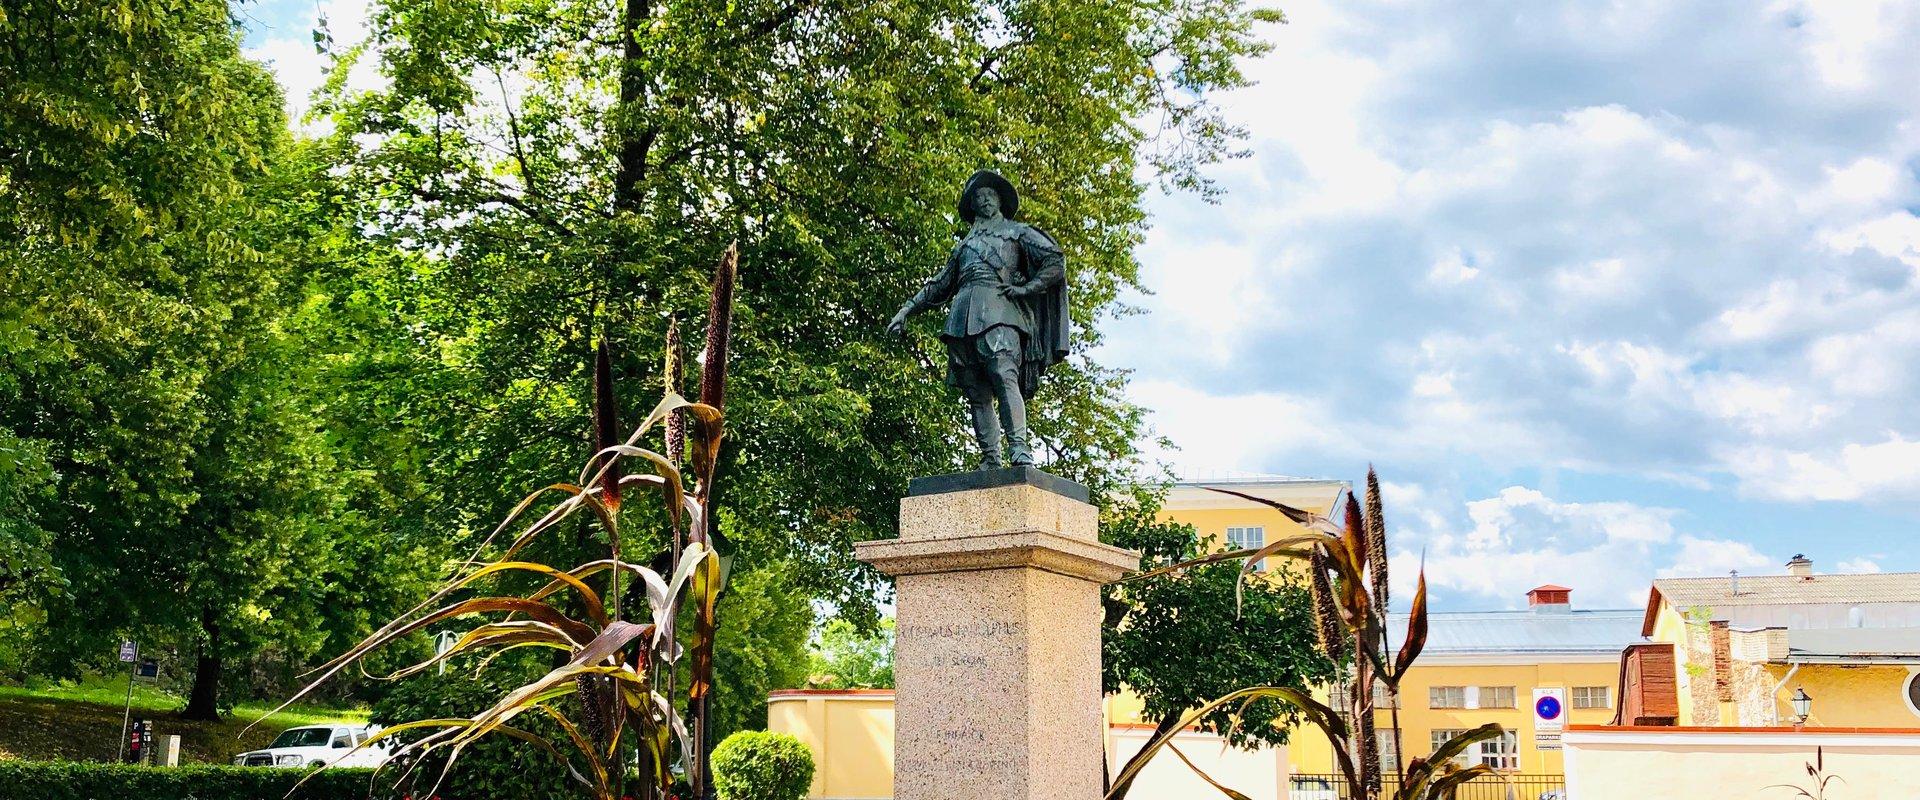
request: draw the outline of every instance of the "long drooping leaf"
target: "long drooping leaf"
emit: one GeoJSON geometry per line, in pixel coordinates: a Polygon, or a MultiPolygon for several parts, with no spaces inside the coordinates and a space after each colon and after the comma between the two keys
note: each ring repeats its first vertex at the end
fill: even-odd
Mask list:
{"type": "Polygon", "coordinates": [[[1222,784],[1192,762],[1176,745],[1169,741],[1167,749],[1174,753],[1179,760],[1204,781],[1217,790],[1234,800],[1252,800],[1248,796],[1222,784]]]}
{"type": "Polygon", "coordinates": [[[594,632],[589,626],[571,619],[547,604],[523,598],[507,597],[487,597],[461,601],[395,627],[390,626],[364,640],[330,662],[322,675],[298,691],[262,719],[279,712],[309,694],[351,662],[400,637],[421,629],[434,622],[475,613],[505,612],[526,615],[554,626],[577,644],[583,644],[593,638],[594,632]]]}
{"type": "Polygon", "coordinates": [[[1410,609],[1406,635],[1396,657],[1392,679],[1397,683],[1410,667],[1423,649],[1428,636],[1427,586],[1422,565],[1418,578],[1415,596],[1410,609]]]}
{"type": "Polygon", "coordinates": [[[1482,726],[1456,735],[1434,749],[1424,762],[1410,768],[1399,791],[1395,795],[1403,800],[1425,800],[1429,786],[1435,779],[1438,766],[1460,755],[1471,745],[1505,735],[1505,729],[1497,723],[1488,723],[1482,726]]]}
{"type": "MultiPolygon", "coordinates": [[[[1141,770],[1151,761],[1153,754],[1170,743],[1175,735],[1221,707],[1244,698],[1270,698],[1277,699],[1299,708],[1309,720],[1333,737],[1346,739],[1346,726],[1334,710],[1312,698],[1310,694],[1290,687],[1258,686],[1240,689],[1209,701],[1186,712],[1173,727],[1149,740],[1142,749],[1113,780],[1105,797],[1109,800],[1124,797],[1141,770]]],[[[1350,783],[1353,776],[1352,763],[1336,750],[1337,760],[1350,783]]]]}
{"type": "Polygon", "coordinates": [[[1480,777],[1492,776],[1504,779],[1499,772],[1483,764],[1473,766],[1435,778],[1427,789],[1425,797],[1417,798],[1408,795],[1404,800],[1451,800],[1457,787],[1480,777]]]}
{"type": "Polygon", "coordinates": [[[1153,578],[1165,574],[1183,571],[1198,566],[1223,561],[1246,558],[1258,552],[1254,547],[1206,555],[1174,564],[1129,574],[1112,582],[1114,584],[1124,584],[1153,578]]]}
{"type": "Polygon", "coordinates": [[[396,680],[416,674],[459,655],[487,648],[513,649],[519,646],[543,646],[571,653],[577,645],[569,640],[566,635],[553,626],[532,620],[518,620],[480,626],[468,631],[450,647],[425,660],[376,679],[388,681],[396,680]]]}

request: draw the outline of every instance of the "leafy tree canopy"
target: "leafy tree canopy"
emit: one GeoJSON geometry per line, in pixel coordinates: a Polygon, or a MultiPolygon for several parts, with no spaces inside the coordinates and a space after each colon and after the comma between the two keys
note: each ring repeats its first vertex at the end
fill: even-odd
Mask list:
{"type": "MultiPolygon", "coordinates": [[[[1317,649],[1310,592],[1297,577],[1280,569],[1261,577],[1242,579],[1240,560],[1226,560],[1129,583],[1111,585],[1104,591],[1108,625],[1103,633],[1103,688],[1110,694],[1129,688],[1143,700],[1143,716],[1166,730],[1188,712],[1216,698],[1250,686],[1278,686],[1304,689],[1327,683],[1339,674],[1335,664],[1317,649]]],[[[1192,526],[1156,520],[1150,494],[1108,525],[1114,543],[1143,551],[1148,567],[1184,562],[1201,555],[1201,542],[1192,526]]],[[[1287,729],[1299,719],[1298,711],[1278,701],[1262,698],[1243,708],[1229,705],[1201,718],[1199,727],[1226,735],[1232,744],[1246,747],[1287,742],[1287,729]]]]}

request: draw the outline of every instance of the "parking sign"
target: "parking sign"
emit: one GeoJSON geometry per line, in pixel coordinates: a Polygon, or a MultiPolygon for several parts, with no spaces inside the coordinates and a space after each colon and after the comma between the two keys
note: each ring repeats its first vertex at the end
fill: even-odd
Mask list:
{"type": "Polygon", "coordinates": [[[1560,741],[1565,719],[1564,689],[1559,687],[1535,688],[1533,706],[1536,748],[1540,750],[1561,750],[1560,741]]]}
{"type": "Polygon", "coordinates": [[[119,652],[119,661],[127,663],[131,663],[137,660],[137,647],[136,643],[130,640],[123,640],[119,652]]]}

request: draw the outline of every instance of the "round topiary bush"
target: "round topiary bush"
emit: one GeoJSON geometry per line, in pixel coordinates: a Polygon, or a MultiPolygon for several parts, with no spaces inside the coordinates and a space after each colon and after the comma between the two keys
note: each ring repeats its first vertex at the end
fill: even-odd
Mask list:
{"type": "Polygon", "coordinates": [[[803,800],[807,795],[815,770],[811,751],[800,741],[791,735],[761,731],[741,731],[728,736],[712,753],[712,771],[719,800],[803,800]]]}

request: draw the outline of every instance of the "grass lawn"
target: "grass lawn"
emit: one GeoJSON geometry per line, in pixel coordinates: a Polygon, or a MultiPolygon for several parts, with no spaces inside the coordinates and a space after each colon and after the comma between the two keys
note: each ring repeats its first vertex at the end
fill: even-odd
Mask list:
{"type": "MultiPolygon", "coordinates": [[[[0,759],[111,761],[117,750],[126,695],[126,682],[95,678],[76,684],[62,684],[39,688],[0,685],[0,759]]],[[[240,732],[272,710],[271,704],[242,704],[219,722],[188,721],[178,716],[185,700],[147,685],[136,685],[132,698],[133,718],[153,720],[157,737],[175,734],[182,736],[182,762],[228,763],[236,753],[265,746],[282,730],[301,725],[340,720],[365,721],[366,710],[296,706],[261,722],[242,737],[240,732]]]]}

